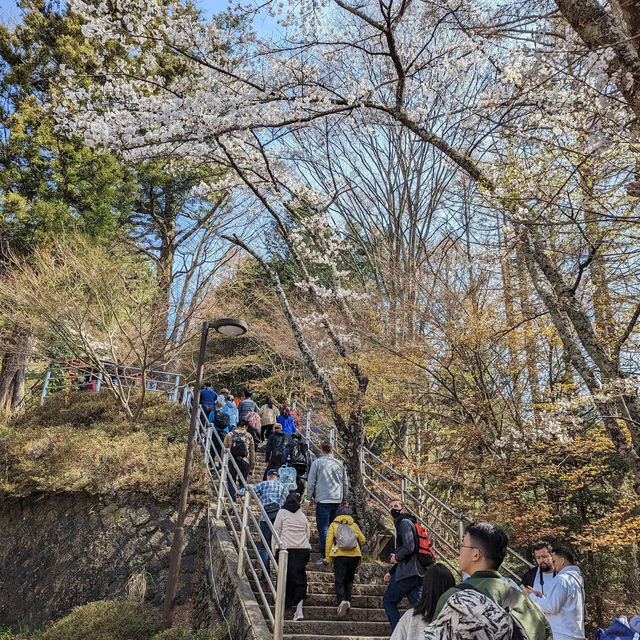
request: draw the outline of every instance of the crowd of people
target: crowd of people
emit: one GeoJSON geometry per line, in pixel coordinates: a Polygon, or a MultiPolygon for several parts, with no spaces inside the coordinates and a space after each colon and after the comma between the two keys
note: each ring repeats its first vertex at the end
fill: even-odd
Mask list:
{"type": "MultiPolygon", "coordinates": [[[[387,586],[382,603],[392,630],[391,640],[510,640],[520,638],[534,640],[585,640],[585,597],[583,577],[570,550],[541,541],[534,546],[535,565],[517,582],[498,573],[507,552],[508,535],[495,524],[480,522],[469,525],[459,548],[458,567],[464,578],[458,582],[447,565],[436,561],[427,530],[398,498],[388,504],[395,528],[394,548],[384,580],[387,586]],[[412,607],[402,615],[398,606],[405,597],[412,607]]],[[[331,443],[321,443],[318,457],[314,460],[298,429],[300,417],[287,405],[278,407],[271,396],[259,407],[248,390],[234,397],[224,388],[218,395],[207,381],[202,389],[200,402],[219,438],[211,446],[226,448],[236,463],[229,468],[229,496],[235,500],[238,472],[247,480],[255,468],[257,452],[264,450],[267,467],[263,480],[253,487],[262,502],[260,555],[266,574],[279,553],[273,535],[274,530],[288,551],[286,606],[294,608],[293,620],[304,620],[303,604],[307,596],[307,568],[311,554],[311,525],[300,504],[304,496],[315,508],[320,555],[317,564],[332,565],[338,618],[347,616],[351,607],[353,584],[366,540],[348,504],[349,485],[345,467],[332,453],[331,443]]]]}
{"type": "Polygon", "coordinates": [[[384,576],[389,585],[383,601],[393,632],[390,640],[508,640],[523,638],[534,640],[585,640],[585,596],[583,578],[570,551],[560,547],[553,547],[546,541],[537,542],[534,550],[536,565],[517,582],[498,573],[505,558],[509,541],[506,532],[495,524],[480,522],[469,525],[459,547],[458,566],[463,578],[458,584],[448,567],[432,558],[426,563],[416,562],[418,534],[416,520],[398,499],[389,504],[396,528],[395,554],[390,557],[394,572],[384,576]],[[413,606],[401,618],[396,606],[405,595],[413,606]]]}

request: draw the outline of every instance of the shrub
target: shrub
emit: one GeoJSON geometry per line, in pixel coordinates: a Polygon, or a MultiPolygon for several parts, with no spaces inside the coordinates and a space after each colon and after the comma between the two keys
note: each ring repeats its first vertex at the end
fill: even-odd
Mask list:
{"type": "Polygon", "coordinates": [[[90,603],[76,608],[67,616],[56,622],[43,633],[41,640],[149,640],[160,628],[160,618],[157,610],[150,605],[128,600],[104,600],[90,603]]]}
{"type": "Polygon", "coordinates": [[[222,640],[227,634],[227,630],[226,625],[220,625],[214,628],[194,631],[184,626],[176,626],[161,632],[155,635],[151,640],[222,640]]]}
{"type": "MultiPolygon", "coordinates": [[[[58,395],[48,399],[44,407],[25,412],[7,425],[0,425],[0,495],[19,497],[41,492],[50,493],[63,491],[82,492],[93,495],[121,491],[136,491],[149,493],[159,500],[173,500],[177,494],[182,482],[185,446],[189,425],[185,408],[154,397],[137,424],[126,420],[111,398],[102,394],[94,395],[79,393],[70,395],[68,407],[58,395]]],[[[202,465],[194,464],[192,488],[196,499],[202,498],[205,478],[202,465]]]]}

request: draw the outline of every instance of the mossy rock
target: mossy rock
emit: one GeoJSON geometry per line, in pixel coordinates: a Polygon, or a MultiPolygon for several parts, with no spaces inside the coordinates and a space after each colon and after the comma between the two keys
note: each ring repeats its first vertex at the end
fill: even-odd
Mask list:
{"type": "Polygon", "coordinates": [[[104,600],[90,603],[76,608],[67,616],[56,622],[42,634],[41,640],[150,640],[158,631],[160,627],[160,619],[158,611],[148,604],[125,600],[104,600]]]}
{"type": "Polygon", "coordinates": [[[194,631],[184,626],[176,626],[159,633],[154,636],[151,640],[220,640],[226,636],[226,629],[223,625],[210,629],[205,629],[194,631]]]}

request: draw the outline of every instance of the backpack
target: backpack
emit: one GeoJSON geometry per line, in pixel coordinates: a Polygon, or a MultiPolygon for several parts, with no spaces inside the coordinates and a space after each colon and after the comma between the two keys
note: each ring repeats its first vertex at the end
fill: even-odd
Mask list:
{"type": "Polygon", "coordinates": [[[229,417],[226,413],[222,413],[219,409],[215,414],[214,418],[213,423],[214,428],[218,431],[225,431],[229,425],[229,417]]]}
{"type": "Polygon", "coordinates": [[[276,453],[284,453],[286,442],[285,434],[281,430],[270,435],[268,444],[271,444],[271,454],[276,453]]]}
{"type": "Polygon", "coordinates": [[[475,620],[487,620],[487,625],[498,623],[504,623],[504,621],[497,621],[496,615],[506,619],[511,628],[510,635],[506,636],[509,640],[530,640],[530,636],[524,628],[519,620],[513,615],[512,611],[520,597],[525,597],[520,590],[512,586],[507,593],[505,598],[499,603],[494,601],[480,591],[468,581],[464,581],[454,587],[461,591],[468,591],[473,592],[482,597],[479,600],[483,610],[480,616],[475,620]]]}
{"type": "Polygon", "coordinates": [[[230,452],[234,459],[239,459],[246,458],[248,455],[247,434],[233,431],[230,452]]]}
{"type": "Polygon", "coordinates": [[[261,427],[261,421],[259,416],[257,412],[252,411],[245,418],[252,429],[259,431],[261,427]]]}
{"type": "Polygon", "coordinates": [[[305,445],[298,441],[294,440],[290,446],[288,460],[290,464],[306,464],[307,460],[306,458],[305,445]]]}
{"type": "Polygon", "coordinates": [[[297,487],[297,473],[294,467],[282,466],[278,469],[279,473],[280,482],[291,491],[295,491],[297,487]]]}
{"type": "Polygon", "coordinates": [[[424,567],[431,565],[435,562],[435,553],[428,534],[428,529],[422,524],[416,521],[414,525],[416,533],[417,542],[416,546],[418,558],[420,565],[424,567]]]}
{"type": "Polygon", "coordinates": [[[605,630],[601,628],[596,629],[594,640],[640,640],[640,617],[636,616],[630,621],[621,616],[615,619],[613,623],[605,630]]]}
{"type": "Polygon", "coordinates": [[[357,549],[357,537],[352,527],[348,524],[341,522],[338,526],[335,538],[338,549],[347,551],[351,551],[357,549]]]}
{"type": "Polygon", "coordinates": [[[456,586],[457,590],[447,600],[437,617],[425,627],[423,638],[429,640],[502,640],[530,639],[528,635],[516,635],[516,625],[519,633],[521,628],[513,616],[487,596],[468,584],[462,583],[456,586]]]}

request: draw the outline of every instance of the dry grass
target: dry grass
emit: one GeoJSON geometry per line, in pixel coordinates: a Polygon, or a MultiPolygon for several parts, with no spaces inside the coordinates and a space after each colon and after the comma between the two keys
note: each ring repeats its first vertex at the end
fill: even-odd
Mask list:
{"type": "MultiPolygon", "coordinates": [[[[19,497],[42,492],[83,492],[91,494],[101,494],[119,491],[139,491],[149,493],[161,500],[176,498],[182,478],[188,421],[184,408],[167,402],[155,403],[137,425],[127,422],[109,396],[91,396],[82,393],[72,395],[68,406],[59,398],[49,399],[43,408],[34,408],[0,428],[0,496],[19,497]]],[[[202,492],[204,476],[199,463],[194,468],[193,488],[196,495],[202,492]]]]}

